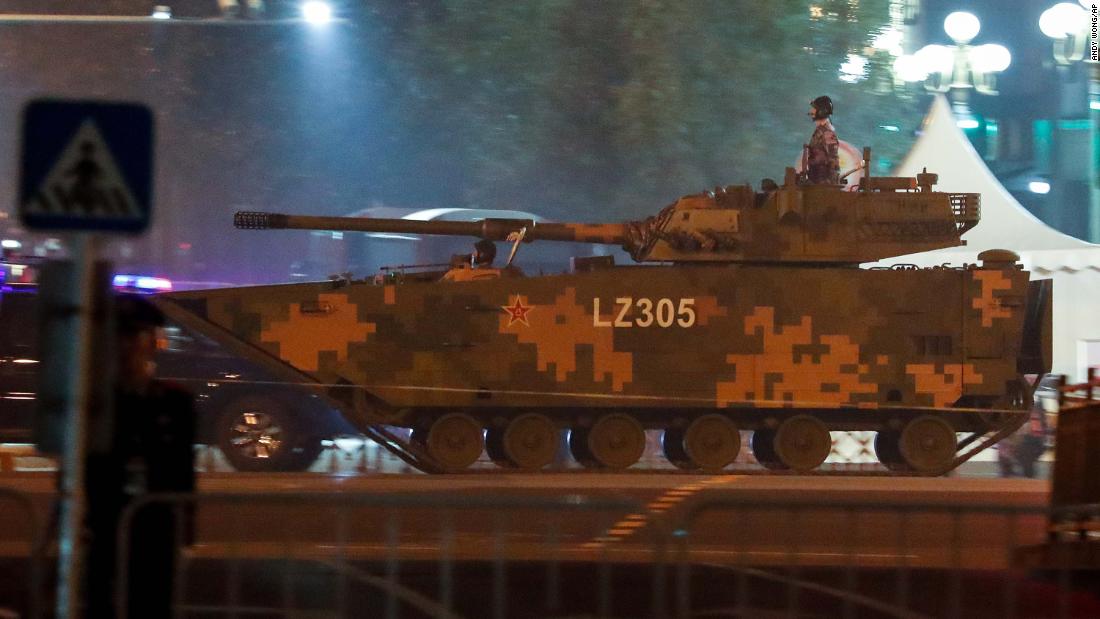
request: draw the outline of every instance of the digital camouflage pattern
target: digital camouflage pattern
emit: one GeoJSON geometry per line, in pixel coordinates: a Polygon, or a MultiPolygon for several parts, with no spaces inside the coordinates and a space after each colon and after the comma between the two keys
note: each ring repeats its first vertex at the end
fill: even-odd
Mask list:
{"type": "Polygon", "coordinates": [[[756,458],[775,468],[813,469],[830,430],[879,430],[878,455],[891,468],[940,473],[958,462],[956,431],[995,438],[1018,416],[998,414],[1023,408],[1027,390],[1020,381],[1023,346],[1042,321],[1027,322],[1028,313],[1041,312],[1043,299],[1009,251],[984,252],[982,264],[961,268],[858,268],[859,263],[962,243],[959,235],[977,222],[978,196],[932,192],[934,177],[865,179],[858,193],[830,186],[797,186],[790,170],[784,187],[762,194],[740,186],[685,197],[646,221],[610,225],[547,224],[510,220],[431,222],[239,214],[238,225],[463,234],[498,240],[583,240],[620,244],[637,260],[661,262],[652,266],[616,266],[596,260],[571,273],[525,278],[515,268],[480,270],[477,278],[445,277],[445,273],[410,273],[359,281],[294,284],[173,293],[159,303],[222,342],[230,340],[317,382],[364,428],[380,424],[410,427],[424,458],[445,470],[460,470],[481,452],[482,428],[487,428],[489,455],[506,464],[538,469],[557,428],[572,428],[571,449],[580,462],[614,469],[632,464],[642,428],[666,429],[665,454],[680,466],[715,469],[730,463],[740,447],[737,430],[752,430],[756,458]]]}
{"type": "Polygon", "coordinates": [[[827,120],[816,125],[810,140],[806,146],[807,154],[806,170],[809,182],[814,184],[827,183],[834,184],[839,182],[839,141],[832,125],[827,120]]]}

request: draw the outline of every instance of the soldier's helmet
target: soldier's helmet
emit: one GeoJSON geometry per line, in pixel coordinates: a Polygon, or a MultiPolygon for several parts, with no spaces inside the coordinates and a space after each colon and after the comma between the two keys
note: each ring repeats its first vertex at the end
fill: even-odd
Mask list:
{"type": "Polygon", "coordinates": [[[473,261],[477,266],[487,266],[492,264],[496,256],[496,248],[495,243],[487,239],[480,239],[475,245],[475,251],[473,261]]]}
{"type": "Polygon", "coordinates": [[[829,96],[820,96],[811,101],[811,106],[814,110],[813,120],[817,120],[827,118],[833,114],[833,104],[829,96]]]}

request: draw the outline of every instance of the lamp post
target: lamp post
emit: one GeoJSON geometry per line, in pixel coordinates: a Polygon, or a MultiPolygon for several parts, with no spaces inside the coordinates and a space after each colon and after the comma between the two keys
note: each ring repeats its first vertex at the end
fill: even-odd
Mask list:
{"type": "MultiPolygon", "coordinates": [[[[1059,80],[1059,117],[1056,125],[1059,185],[1056,198],[1066,205],[1074,204],[1073,194],[1080,189],[1080,181],[1084,181],[1087,186],[1087,208],[1084,229],[1075,231],[1091,242],[1100,242],[1100,187],[1098,183],[1098,168],[1100,164],[1100,148],[1098,130],[1100,111],[1100,79],[1093,41],[1089,36],[1092,16],[1082,6],[1092,9],[1092,2],[1081,0],[1080,5],[1067,2],[1057,3],[1042,13],[1038,24],[1041,31],[1052,40],[1052,52],[1059,80]],[[1074,139],[1070,132],[1075,124],[1079,125],[1084,118],[1088,126],[1088,143],[1083,149],[1089,156],[1083,157],[1070,153],[1074,139]]],[[[1067,228],[1078,228],[1073,223],[1067,222],[1067,228]]],[[[1063,211],[1062,217],[1069,215],[1063,211]]]]}
{"type": "Polygon", "coordinates": [[[1060,65],[1070,65],[1083,59],[1085,53],[1088,15],[1085,10],[1076,4],[1065,2],[1061,2],[1051,7],[1042,13],[1039,20],[1040,30],[1047,36],[1054,40],[1053,52],[1056,62],[1060,65]]]}
{"type": "Polygon", "coordinates": [[[936,44],[926,45],[914,54],[899,56],[894,65],[895,72],[902,80],[910,82],[923,81],[926,89],[933,92],[946,93],[960,126],[967,129],[975,129],[978,125],[968,105],[972,91],[987,95],[996,95],[996,74],[1005,70],[1011,63],[1011,53],[1004,47],[997,44],[971,45],[971,41],[980,33],[980,21],[971,13],[957,11],[948,15],[944,22],[944,31],[956,44],[947,46],[936,44]]]}

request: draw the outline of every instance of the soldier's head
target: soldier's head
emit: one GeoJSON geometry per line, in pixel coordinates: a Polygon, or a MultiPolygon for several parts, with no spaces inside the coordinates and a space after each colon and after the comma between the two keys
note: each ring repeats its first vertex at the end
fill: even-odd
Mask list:
{"type": "Polygon", "coordinates": [[[475,245],[475,251],[473,257],[473,263],[477,266],[485,267],[490,266],[495,259],[496,255],[496,248],[495,243],[487,239],[481,239],[475,245]]]}
{"type": "Polygon", "coordinates": [[[119,387],[127,391],[142,392],[153,378],[155,371],[155,357],[157,350],[158,329],[165,324],[164,316],[154,305],[145,299],[133,296],[120,296],[115,301],[117,372],[116,381],[119,387]]]}
{"type": "Polygon", "coordinates": [[[810,102],[811,109],[807,114],[815,121],[827,119],[833,112],[833,105],[831,99],[827,96],[819,96],[810,102]]]}

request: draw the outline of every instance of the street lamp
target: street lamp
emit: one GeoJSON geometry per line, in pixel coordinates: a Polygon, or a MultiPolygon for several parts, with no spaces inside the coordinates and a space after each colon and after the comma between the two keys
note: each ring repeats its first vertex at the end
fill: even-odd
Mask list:
{"type": "Polygon", "coordinates": [[[948,15],[944,22],[944,30],[956,45],[950,46],[930,45],[917,52],[917,57],[928,63],[931,79],[925,82],[925,87],[934,92],[946,92],[960,121],[973,121],[969,106],[970,91],[975,90],[981,94],[995,95],[995,73],[1005,70],[1011,62],[1011,54],[1001,45],[985,45],[974,47],[969,44],[980,33],[980,23],[977,17],[970,13],[959,11],[948,15]]]}
{"type": "Polygon", "coordinates": [[[1052,6],[1041,14],[1039,22],[1040,30],[1047,36],[1054,40],[1054,56],[1057,63],[1061,65],[1068,65],[1081,60],[1084,56],[1085,50],[1087,19],[1087,13],[1080,5],[1064,2],[1052,6]]]}
{"type": "MultiPolygon", "coordinates": [[[[1095,40],[1089,36],[1089,25],[1096,26],[1083,6],[1095,11],[1093,1],[1081,0],[1080,5],[1067,2],[1057,3],[1042,13],[1038,25],[1043,34],[1052,39],[1052,50],[1060,83],[1059,120],[1087,117],[1088,127],[1088,160],[1083,171],[1076,170],[1062,183],[1075,183],[1083,180],[1088,186],[1088,202],[1085,238],[1092,242],[1100,242],[1100,143],[1100,117],[1100,68],[1096,61],[1095,40]],[[1080,75],[1082,60],[1088,76],[1087,81],[1080,75]]],[[[1079,157],[1066,152],[1063,157],[1068,161],[1079,157]]]]}
{"type": "Polygon", "coordinates": [[[977,17],[967,12],[957,11],[948,15],[944,22],[944,31],[956,44],[947,46],[936,44],[927,45],[912,55],[899,56],[894,64],[895,72],[902,80],[910,82],[923,81],[927,90],[934,92],[946,93],[961,126],[972,129],[977,126],[969,107],[969,98],[971,90],[986,95],[996,95],[995,75],[1007,69],[1011,62],[1011,54],[1005,47],[995,44],[973,46],[969,43],[979,34],[981,26],[977,17]]]}
{"type": "Polygon", "coordinates": [[[972,40],[980,31],[980,22],[977,17],[970,13],[962,11],[956,11],[948,15],[945,19],[943,27],[946,33],[958,44],[965,44],[972,40]]]}

